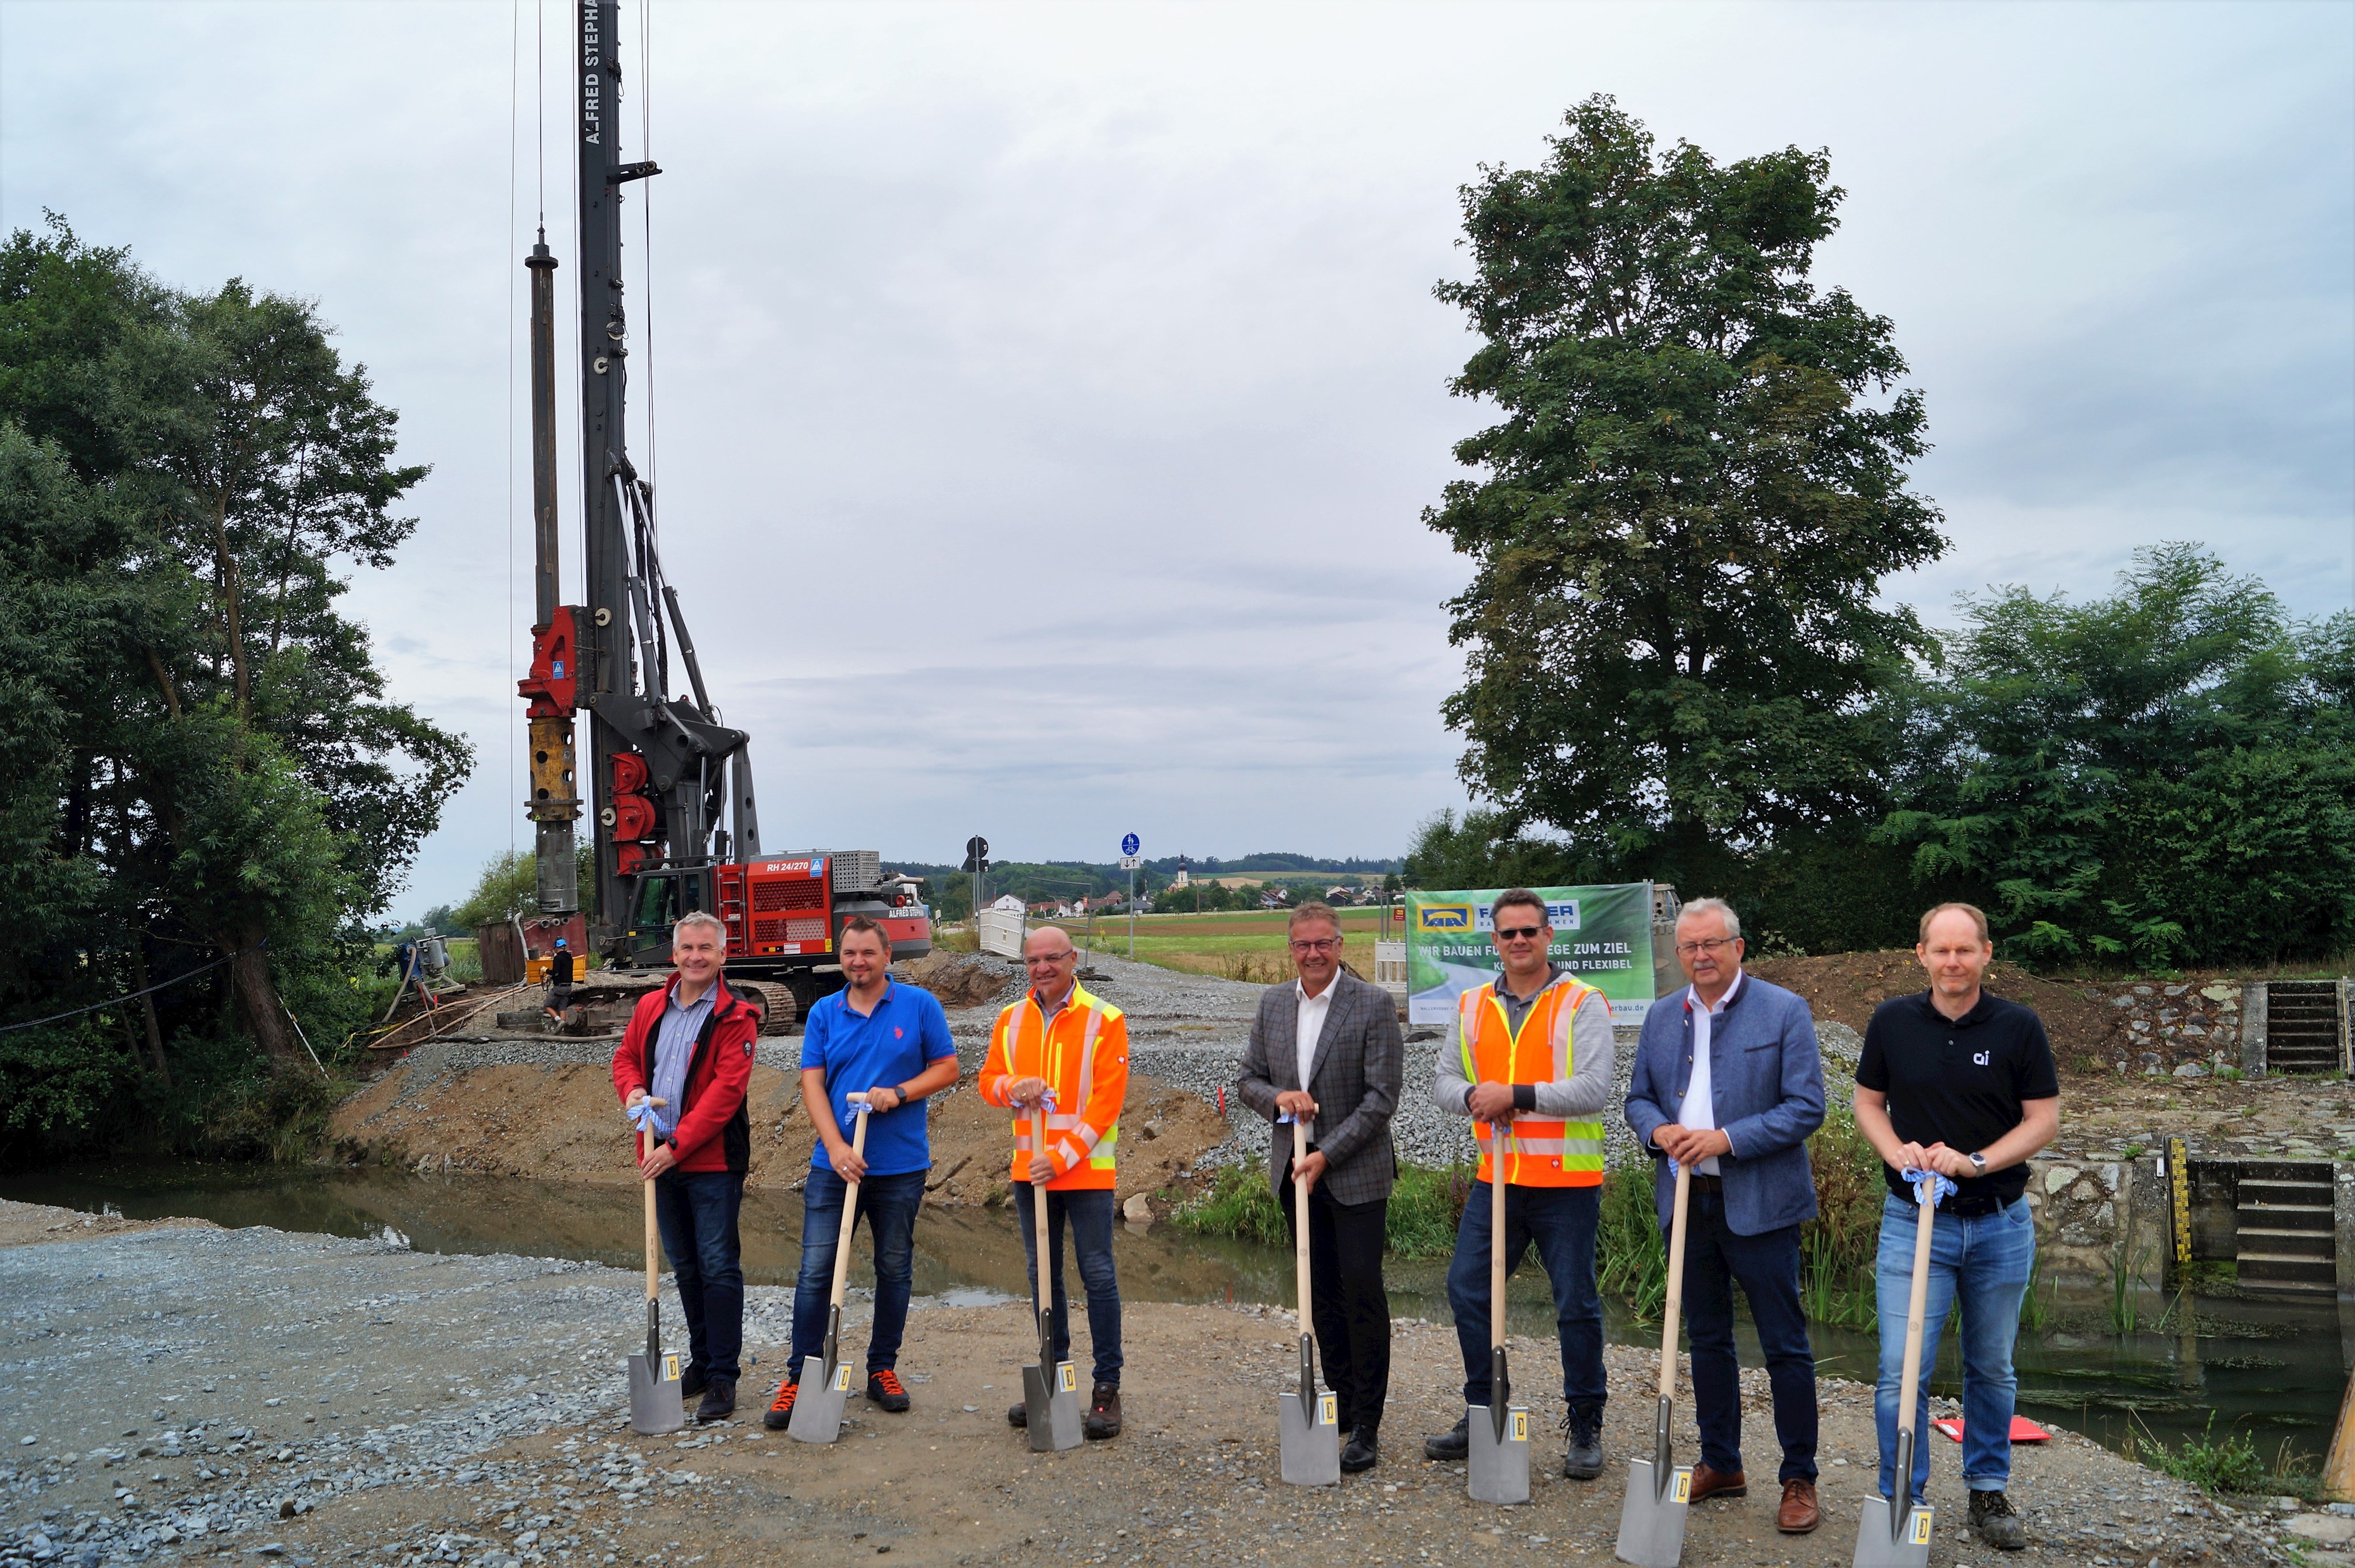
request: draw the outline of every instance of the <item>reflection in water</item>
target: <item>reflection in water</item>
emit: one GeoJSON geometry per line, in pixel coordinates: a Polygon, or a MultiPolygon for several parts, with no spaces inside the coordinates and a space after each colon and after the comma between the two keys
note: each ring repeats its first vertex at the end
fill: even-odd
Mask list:
{"type": "MultiPolygon", "coordinates": [[[[421,1252],[559,1256],[640,1268],[641,1203],[635,1189],[467,1177],[418,1178],[400,1172],[161,1162],[67,1168],[8,1180],[0,1196],[94,1211],[110,1202],[131,1219],[195,1216],[222,1224],[358,1236],[395,1226],[421,1252]]],[[[2197,1337],[2184,1332],[2185,1302],[2162,1332],[2126,1337],[2057,1329],[2021,1337],[2018,1357],[2021,1413],[2124,1447],[2130,1430],[2172,1444],[2207,1429],[2246,1431],[2270,1464],[2284,1443],[2312,1469],[2328,1445],[2348,1371],[2338,1309],[2294,1301],[2209,1299],[2199,1303],[2197,1337]]],[[[1294,1272],[1290,1253],[1248,1243],[1120,1226],[1114,1240],[1124,1296],[1139,1301],[1290,1303],[1294,1272]]],[[[959,1307],[1028,1297],[1021,1239],[1010,1215],[975,1209],[926,1207],[918,1221],[915,1288],[920,1295],[959,1307]]],[[[797,1268],[802,1203],[798,1192],[748,1192],[741,1219],[748,1283],[791,1286],[797,1268]]],[[[1395,1314],[1446,1322],[1444,1261],[1391,1261],[1386,1271],[1395,1314]]],[[[1823,1371],[1870,1382],[1877,1358],[1873,1336],[1817,1325],[1814,1344],[1823,1371]]],[[[1508,1305],[1515,1332],[1547,1334],[1553,1316],[1541,1273],[1530,1263],[1513,1282],[1508,1305]]],[[[1657,1337],[1606,1301],[1606,1331],[1614,1341],[1657,1348],[1657,1337]]],[[[1933,1391],[1952,1397],[1960,1390],[1954,1326],[1949,1324],[1933,1391]]],[[[2102,1301],[2058,1302],[2065,1320],[2099,1321],[2102,1301]]],[[[1748,1323],[1739,1328],[1745,1366],[1762,1365],[1748,1323]]],[[[854,1253],[853,1281],[869,1265],[863,1229],[854,1253]]]]}

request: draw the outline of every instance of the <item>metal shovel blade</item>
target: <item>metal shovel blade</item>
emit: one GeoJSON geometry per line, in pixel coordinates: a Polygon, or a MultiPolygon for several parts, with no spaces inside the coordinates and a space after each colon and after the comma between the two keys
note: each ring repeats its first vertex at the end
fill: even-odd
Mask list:
{"type": "Polygon", "coordinates": [[[1027,1431],[1033,1452],[1058,1452],[1079,1446],[1084,1440],[1081,1403],[1078,1395],[1076,1371],[1071,1361],[1061,1361],[1046,1371],[1035,1364],[1023,1367],[1027,1431]]]}
{"type": "Polygon", "coordinates": [[[641,1435],[666,1434],[682,1428],[686,1419],[680,1390],[680,1370],[677,1352],[660,1354],[658,1360],[641,1351],[627,1357],[632,1430],[641,1435]]]}
{"type": "Polygon", "coordinates": [[[839,1435],[852,1370],[847,1361],[839,1361],[830,1371],[822,1357],[814,1355],[804,1359],[799,1382],[800,1387],[788,1426],[789,1436],[805,1443],[832,1444],[839,1435]]]}
{"type": "Polygon", "coordinates": [[[1278,1394],[1282,1480],[1289,1484],[1306,1486],[1338,1485],[1340,1448],[1337,1394],[1328,1392],[1311,1395],[1308,1409],[1298,1392],[1278,1394]]]}
{"type": "Polygon", "coordinates": [[[1529,1413],[1525,1406],[1508,1406],[1501,1438],[1489,1406],[1468,1406],[1467,1488],[1474,1500],[1510,1506],[1529,1502],[1529,1413]]]}
{"type": "Polygon", "coordinates": [[[1615,1554],[1620,1561],[1645,1568],[1675,1568],[1679,1561],[1689,1502],[1691,1476],[1690,1467],[1673,1467],[1663,1487],[1654,1459],[1632,1459],[1627,1494],[1624,1503],[1615,1554]]]}
{"type": "Polygon", "coordinates": [[[1904,1520],[1894,1521],[1895,1503],[1876,1495],[1868,1497],[1862,1504],[1852,1568],[1925,1568],[1934,1529],[1934,1509],[1924,1504],[1912,1505],[1904,1520]]]}

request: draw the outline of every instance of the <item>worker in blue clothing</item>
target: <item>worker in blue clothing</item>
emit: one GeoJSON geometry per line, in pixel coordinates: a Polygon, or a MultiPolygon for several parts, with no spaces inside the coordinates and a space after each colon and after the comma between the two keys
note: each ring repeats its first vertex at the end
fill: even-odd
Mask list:
{"type": "Polygon", "coordinates": [[[841,1232],[847,1182],[860,1183],[855,1221],[868,1225],[877,1277],[865,1395],[886,1412],[906,1412],[911,1403],[895,1371],[912,1288],[913,1229],[931,1162],[924,1098],[956,1083],[959,1066],[943,1009],[929,991],[889,977],[890,941],[879,926],[862,916],[846,921],[837,949],[847,987],[814,1006],[805,1027],[801,1077],[803,1101],[819,1134],[805,1190],[803,1248],[796,1284],[792,1347],[783,1382],[763,1421],[773,1430],[788,1426],[805,1360],[821,1353],[827,1324],[836,1248],[851,1240],[841,1232]],[[849,1132],[853,1093],[866,1094],[869,1117],[863,1155],[854,1150],[849,1132]]]}

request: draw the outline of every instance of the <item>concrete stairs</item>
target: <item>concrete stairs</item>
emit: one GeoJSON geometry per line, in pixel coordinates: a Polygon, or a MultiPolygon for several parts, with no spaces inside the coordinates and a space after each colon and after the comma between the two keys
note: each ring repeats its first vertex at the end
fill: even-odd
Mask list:
{"type": "Polygon", "coordinates": [[[2265,1065],[2268,1072],[2324,1073],[2339,1070],[2343,1064],[2339,987],[2336,981],[2271,981],[2266,984],[2265,1065]]]}
{"type": "Polygon", "coordinates": [[[2334,1296],[2337,1288],[2332,1167],[2328,1162],[2243,1160],[2238,1171],[2236,1216],[2238,1278],[2243,1287],[2272,1292],[2334,1296]]]}

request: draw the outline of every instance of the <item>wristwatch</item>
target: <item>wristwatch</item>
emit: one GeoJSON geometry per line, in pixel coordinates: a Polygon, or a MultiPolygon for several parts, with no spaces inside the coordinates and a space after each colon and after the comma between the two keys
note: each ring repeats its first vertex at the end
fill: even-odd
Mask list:
{"type": "Polygon", "coordinates": [[[1975,1170],[1977,1176],[1985,1177],[1987,1169],[1986,1159],[1982,1153],[1974,1152],[1967,1157],[1975,1170]]]}

